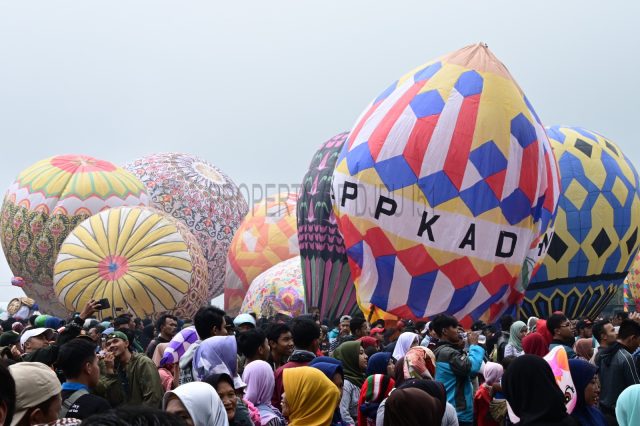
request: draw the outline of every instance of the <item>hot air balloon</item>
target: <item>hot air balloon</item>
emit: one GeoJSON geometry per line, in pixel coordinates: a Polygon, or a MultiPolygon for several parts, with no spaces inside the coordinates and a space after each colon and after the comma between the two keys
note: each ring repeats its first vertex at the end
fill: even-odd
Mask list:
{"type": "Polygon", "coordinates": [[[504,65],[482,44],[476,44],[446,55],[413,70],[396,81],[371,103],[357,120],[341,153],[333,177],[334,209],[345,244],[360,308],[373,319],[390,316],[421,319],[444,313],[454,315],[466,325],[477,319],[492,321],[505,312],[515,313],[529,277],[519,278],[525,263],[529,274],[548,247],[559,188],[556,164],[543,128],[531,105],[504,65]]]}
{"type": "Polygon", "coordinates": [[[222,294],[224,281],[226,255],[234,234],[248,210],[247,204],[235,183],[219,169],[207,162],[191,155],[179,153],[161,153],[139,159],[124,167],[131,172],[143,182],[151,198],[152,205],[184,223],[198,240],[208,263],[209,277],[210,282],[208,295],[210,299],[222,294]]]}
{"type": "Polygon", "coordinates": [[[635,307],[635,312],[640,312],[640,254],[637,254],[630,268],[627,276],[624,281],[627,286],[628,290],[628,297],[633,303],[635,307]]]}
{"type": "Polygon", "coordinates": [[[355,296],[355,290],[348,265],[344,241],[339,232],[332,206],[331,191],[331,180],[338,156],[348,136],[346,132],[335,136],[323,144],[319,150],[315,153],[308,170],[304,177],[297,206],[297,216],[298,236],[305,289],[307,308],[318,307],[322,318],[337,318],[344,314],[354,314],[358,309],[355,296]]]}
{"type": "Polygon", "coordinates": [[[208,299],[208,272],[206,260],[196,239],[184,224],[159,210],[140,207],[123,207],[105,211],[91,217],[80,224],[71,232],[62,245],[55,265],[54,286],[56,295],[67,309],[78,311],[90,300],[109,299],[111,308],[99,312],[104,316],[115,316],[119,310],[132,312],[139,317],[155,317],[167,311],[184,318],[192,318],[200,307],[206,304],[208,299]]]}
{"type": "Polygon", "coordinates": [[[53,291],[53,267],[60,246],[71,230],[79,223],[88,217],[108,208],[127,205],[134,206],[148,205],[148,198],[144,186],[130,173],[106,161],[83,155],[60,155],[40,161],[21,172],[6,194],[0,215],[0,229],[2,246],[12,272],[25,280],[23,289],[28,296],[36,300],[44,312],[62,317],[69,313],[58,301],[53,291]]]}
{"type": "Polygon", "coordinates": [[[546,129],[559,167],[562,186],[555,226],[555,232],[542,266],[529,285],[519,313],[524,316],[548,317],[552,312],[561,310],[570,318],[587,317],[595,319],[621,286],[638,248],[638,235],[640,223],[640,207],[638,175],[632,164],[612,141],[592,131],[577,127],[554,126],[546,129]]]}
{"type": "Polygon", "coordinates": [[[225,310],[231,315],[237,314],[250,284],[258,275],[271,267],[283,261],[299,255],[298,239],[296,230],[296,210],[297,194],[281,193],[267,198],[253,207],[247,215],[235,235],[228,252],[225,282],[224,299],[225,310]]]}
{"type": "Polygon", "coordinates": [[[297,256],[273,266],[256,277],[253,281],[243,301],[240,312],[245,313],[253,312],[259,317],[269,318],[279,313],[294,317],[305,314],[305,297],[300,258],[297,256]]]}

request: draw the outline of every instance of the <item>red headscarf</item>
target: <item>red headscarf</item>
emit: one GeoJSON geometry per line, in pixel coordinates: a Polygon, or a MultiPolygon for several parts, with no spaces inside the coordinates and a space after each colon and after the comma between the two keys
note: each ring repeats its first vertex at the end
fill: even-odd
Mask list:
{"type": "Polygon", "coordinates": [[[547,325],[547,321],[542,319],[539,319],[536,326],[536,333],[538,333],[542,335],[545,340],[547,346],[548,346],[552,343],[553,337],[550,331],[548,330],[547,325]]]}
{"type": "Polygon", "coordinates": [[[538,356],[543,357],[548,353],[548,346],[543,335],[537,332],[534,332],[524,337],[522,341],[522,346],[525,353],[538,356]]]}

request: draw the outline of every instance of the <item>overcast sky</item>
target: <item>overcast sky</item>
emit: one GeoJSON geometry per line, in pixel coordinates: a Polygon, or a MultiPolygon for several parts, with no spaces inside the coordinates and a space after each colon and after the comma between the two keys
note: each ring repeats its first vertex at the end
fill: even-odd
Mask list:
{"type": "MultiPolygon", "coordinates": [[[[7,187],[21,170],[40,159],[56,154],[85,153],[120,164],[158,151],[181,151],[198,155],[220,167],[239,184],[299,184],[314,151],[326,139],[350,127],[369,101],[403,73],[437,56],[481,40],[505,63],[521,86],[545,125],[564,124],[584,126],[614,139],[636,165],[640,164],[640,146],[635,128],[639,119],[640,86],[638,82],[640,33],[637,26],[640,9],[635,2],[541,1],[365,1],[361,0],[289,1],[87,1],[0,1],[0,187],[7,187]]],[[[0,262],[0,283],[7,284],[11,275],[3,256],[0,262]]],[[[8,298],[7,286],[0,287],[0,301],[8,298]]]]}

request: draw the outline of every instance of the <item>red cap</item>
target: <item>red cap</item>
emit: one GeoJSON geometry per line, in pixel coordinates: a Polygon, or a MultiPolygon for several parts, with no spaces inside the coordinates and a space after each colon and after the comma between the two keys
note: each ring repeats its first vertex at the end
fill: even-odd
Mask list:
{"type": "Polygon", "coordinates": [[[370,330],[370,336],[372,336],[377,333],[384,333],[384,328],[376,327],[370,330]]]}

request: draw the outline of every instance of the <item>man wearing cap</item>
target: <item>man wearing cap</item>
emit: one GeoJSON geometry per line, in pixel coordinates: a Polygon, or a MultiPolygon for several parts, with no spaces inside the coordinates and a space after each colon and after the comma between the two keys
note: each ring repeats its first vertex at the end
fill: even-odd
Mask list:
{"type": "Polygon", "coordinates": [[[351,330],[350,325],[352,317],[348,315],[344,315],[340,318],[339,329],[339,333],[336,339],[331,342],[330,345],[329,352],[331,353],[343,342],[345,338],[351,334],[351,330]]]}
{"type": "Polygon", "coordinates": [[[160,343],[169,343],[176,333],[178,329],[178,318],[172,315],[167,314],[160,316],[156,323],[156,329],[159,333],[157,337],[150,342],[147,348],[146,353],[149,358],[152,358],[156,347],[160,343]]]}
{"type": "Polygon", "coordinates": [[[56,421],[61,407],[61,399],[60,395],[61,389],[60,383],[55,373],[47,366],[38,362],[22,362],[10,365],[9,370],[15,382],[16,388],[16,405],[11,426],[15,426],[21,423],[29,425],[47,423],[56,421]]]}
{"type": "Polygon", "coordinates": [[[576,340],[583,338],[589,339],[593,338],[592,322],[587,317],[578,321],[576,325],[576,329],[578,333],[576,340]]]}
{"type": "Polygon", "coordinates": [[[23,360],[27,361],[31,361],[31,354],[40,349],[50,346],[52,340],[54,335],[53,329],[41,327],[43,328],[27,329],[20,337],[20,345],[23,351],[23,360]]]}
{"type": "Polygon", "coordinates": [[[123,404],[138,405],[142,404],[159,409],[163,394],[162,388],[158,372],[152,360],[140,353],[132,353],[130,340],[128,335],[121,331],[115,331],[108,335],[106,343],[107,350],[103,362],[102,374],[96,388],[96,393],[106,399],[114,407],[123,404]]]}
{"type": "Polygon", "coordinates": [[[242,332],[250,330],[255,329],[256,325],[256,321],[254,317],[249,314],[245,313],[237,316],[233,321],[233,323],[236,328],[238,332],[242,332]]]}

